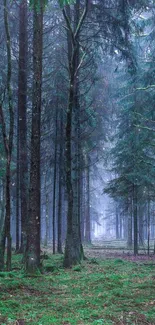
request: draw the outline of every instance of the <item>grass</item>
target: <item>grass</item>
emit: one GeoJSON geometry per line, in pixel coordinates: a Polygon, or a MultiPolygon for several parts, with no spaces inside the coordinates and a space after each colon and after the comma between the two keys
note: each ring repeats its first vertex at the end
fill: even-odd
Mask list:
{"type": "Polygon", "coordinates": [[[150,264],[146,265],[131,262],[119,259],[111,259],[99,260],[91,259],[85,262],[81,266],[77,266],[70,270],[64,270],[62,267],[62,256],[51,256],[45,262],[44,273],[35,277],[27,277],[20,268],[20,256],[13,256],[13,264],[14,270],[8,273],[0,272],[0,325],[16,324],[16,320],[23,319],[25,324],[32,325],[91,325],[111,325],[115,324],[122,325],[132,325],[137,324],[142,325],[151,324],[155,324],[155,265],[150,264]]]}

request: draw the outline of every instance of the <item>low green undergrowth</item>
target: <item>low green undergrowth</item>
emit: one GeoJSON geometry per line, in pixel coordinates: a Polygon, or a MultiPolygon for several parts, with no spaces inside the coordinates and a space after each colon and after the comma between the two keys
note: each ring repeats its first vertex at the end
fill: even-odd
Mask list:
{"type": "Polygon", "coordinates": [[[44,273],[36,277],[28,277],[20,267],[20,262],[21,256],[13,256],[13,269],[10,273],[0,272],[0,324],[15,325],[17,320],[23,320],[25,325],[85,325],[83,324],[91,325],[111,325],[116,324],[121,325],[148,324],[155,325],[155,265],[146,265],[134,263],[119,259],[113,259],[97,260],[93,259],[85,261],[82,265],[74,267],[72,270],[64,270],[62,266],[62,256],[50,256],[44,263],[44,273]]]}

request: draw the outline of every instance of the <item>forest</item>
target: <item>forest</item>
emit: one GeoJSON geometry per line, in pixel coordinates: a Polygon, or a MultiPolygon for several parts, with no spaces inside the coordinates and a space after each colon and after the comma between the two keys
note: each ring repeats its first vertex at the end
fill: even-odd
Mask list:
{"type": "Polygon", "coordinates": [[[0,325],[115,325],[155,325],[155,107],[155,0],[0,0],[0,325]]]}

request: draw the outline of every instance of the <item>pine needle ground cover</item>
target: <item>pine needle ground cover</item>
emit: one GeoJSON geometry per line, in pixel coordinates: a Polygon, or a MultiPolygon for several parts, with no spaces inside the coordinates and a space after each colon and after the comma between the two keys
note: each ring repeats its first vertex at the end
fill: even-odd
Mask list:
{"type": "Polygon", "coordinates": [[[132,325],[137,324],[142,325],[151,324],[155,324],[155,266],[153,261],[145,263],[139,262],[137,263],[120,259],[107,259],[103,260],[89,259],[80,266],[76,266],[71,270],[64,270],[62,266],[62,257],[58,256],[51,256],[44,262],[44,274],[39,274],[35,277],[27,277],[20,268],[20,256],[14,256],[14,269],[11,273],[0,272],[0,325],[16,324],[33,325],[87,325],[91,324],[94,325],[110,325],[114,324],[123,325],[132,325]]]}

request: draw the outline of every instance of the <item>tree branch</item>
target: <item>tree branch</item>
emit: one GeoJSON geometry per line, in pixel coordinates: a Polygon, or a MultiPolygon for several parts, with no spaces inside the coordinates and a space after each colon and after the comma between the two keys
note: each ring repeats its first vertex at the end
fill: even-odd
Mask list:
{"type": "Polygon", "coordinates": [[[88,11],[89,1],[90,0],[86,0],[85,3],[85,8],[82,15],[80,19],[74,35],[74,39],[76,40],[78,36],[83,23],[86,17],[88,11]]]}
{"type": "Polygon", "coordinates": [[[74,46],[75,44],[75,39],[73,31],[71,24],[71,23],[65,9],[64,8],[62,9],[63,15],[65,20],[69,31],[70,31],[73,44],[74,46]]]}

